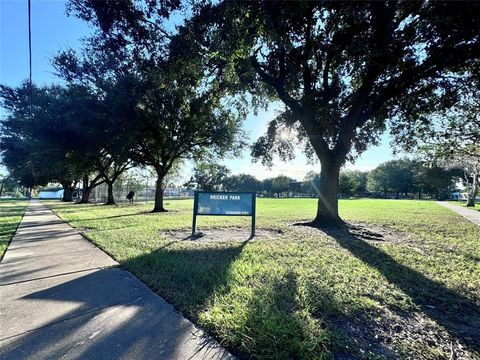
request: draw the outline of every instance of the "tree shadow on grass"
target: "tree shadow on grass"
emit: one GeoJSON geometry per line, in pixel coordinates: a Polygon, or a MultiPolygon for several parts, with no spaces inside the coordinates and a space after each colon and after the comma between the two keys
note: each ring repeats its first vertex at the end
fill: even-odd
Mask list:
{"type": "MultiPolygon", "coordinates": [[[[263,280],[255,285],[237,284],[231,272],[231,266],[239,257],[248,240],[235,246],[209,244],[203,248],[170,249],[171,242],[151,253],[132,258],[121,263],[121,266],[132,272],[157,293],[173,304],[189,318],[198,323],[199,316],[205,309],[212,310],[210,301],[215,297],[226,309],[216,311],[226,312],[221,316],[234,316],[235,320],[227,326],[231,326],[234,322],[239,329],[222,330],[223,323],[215,321],[205,324],[208,330],[219,336],[223,345],[240,358],[288,359],[292,358],[319,358],[332,356],[332,350],[339,350],[338,328],[329,322],[327,317],[334,316],[349,321],[347,317],[336,304],[328,290],[317,287],[313,284],[306,284],[308,291],[314,292],[316,299],[321,298],[324,305],[317,314],[318,318],[314,320],[305,318],[303,305],[298,305],[298,280],[294,270],[274,275],[268,274],[259,274],[263,280]],[[253,289],[253,293],[245,299],[246,305],[240,308],[228,304],[228,296],[234,296],[238,289],[238,285],[253,289]],[[315,321],[317,325],[312,325],[311,321],[315,321]]],[[[385,348],[384,353],[391,351],[385,348]]],[[[383,345],[378,344],[377,349],[383,345]]]]}
{"type": "Polygon", "coordinates": [[[9,240],[11,236],[13,236],[15,233],[17,229],[19,222],[20,221],[10,221],[6,222],[0,222],[0,239],[9,240]]]}
{"type": "Polygon", "coordinates": [[[23,206],[13,205],[11,206],[0,206],[0,217],[1,217],[22,216],[25,211],[26,207],[27,206],[23,206]]]}
{"type": "Polygon", "coordinates": [[[202,307],[215,291],[228,284],[231,264],[235,261],[248,241],[246,241],[235,246],[213,244],[200,248],[171,249],[172,241],[150,253],[128,259],[120,263],[122,267],[132,272],[151,288],[173,303],[191,319],[198,309],[202,307]]]}
{"type": "Polygon", "coordinates": [[[243,318],[241,329],[233,334],[235,342],[242,352],[246,354],[245,358],[266,359],[302,359],[327,358],[333,346],[332,334],[323,321],[319,326],[312,325],[304,318],[298,305],[298,283],[297,275],[292,271],[288,271],[282,275],[265,278],[261,287],[256,287],[254,291],[246,305],[247,314],[243,318]]]}
{"type": "Polygon", "coordinates": [[[456,338],[468,347],[480,352],[480,309],[478,304],[462,295],[445,287],[440,283],[428,278],[423,274],[405,265],[398,263],[395,259],[378,248],[349,232],[347,228],[331,228],[322,230],[336,240],[338,244],[364,263],[376,269],[391,283],[399,287],[421,310],[425,314],[446,330],[452,336],[456,338]]]}
{"type": "Polygon", "coordinates": [[[159,214],[157,213],[153,213],[150,211],[140,211],[138,212],[137,212],[129,214],[125,214],[117,215],[107,216],[92,218],[83,218],[77,220],[79,221],[96,221],[103,220],[120,218],[136,216],[154,214],[159,214]]]}
{"type": "MultiPolygon", "coordinates": [[[[198,321],[199,314],[211,306],[212,296],[221,297],[228,294],[235,286],[231,271],[232,264],[237,260],[248,240],[235,246],[223,244],[210,244],[203,248],[170,249],[171,242],[153,252],[121,262],[121,266],[132,272],[151,288],[175,306],[194,322],[198,321]]],[[[237,331],[228,330],[227,338],[217,339],[233,353],[240,358],[300,358],[300,352],[307,352],[306,347],[311,348],[314,342],[321,345],[310,351],[317,355],[326,353],[324,345],[330,340],[325,338],[312,338],[309,344],[304,343],[304,337],[310,335],[302,323],[293,313],[296,309],[297,279],[292,271],[282,276],[273,278],[265,277],[261,287],[255,287],[253,296],[249,297],[243,324],[237,331]]],[[[217,323],[206,327],[215,334],[222,325],[217,323]]],[[[238,319],[242,319],[243,315],[239,312],[238,319]]]]}
{"type": "Polygon", "coordinates": [[[136,216],[154,214],[150,212],[152,211],[139,211],[141,212],[137,212],[129,214],[116,215],[99,217],[91,218],[81,218],[74,221],[83,221],[81,222],[88,221],[96,221],[103,220],[120,218],[136,216]]]}

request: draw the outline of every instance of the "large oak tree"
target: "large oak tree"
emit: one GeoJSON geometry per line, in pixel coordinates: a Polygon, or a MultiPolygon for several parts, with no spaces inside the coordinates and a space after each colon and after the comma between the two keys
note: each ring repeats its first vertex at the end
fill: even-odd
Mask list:
{"type": "Polygon", "coordinates": [[[206,68],[210,69],[210,75],[230,81],[232,92],[248,92],[256,99],[280,100],[285,106],[284,112],[271,123],[267,134],[258,140],[252,153],[268,163],[275,152],[285,158],[291,157],[291,143],[286,143],[288,130],[303,147],[308,155],[319,160],[321,165],[320,191],[315,225],[329,225],[339,223],[337,192],[340,167],[347,161],[352,160],[377,141],[379,136],[385,129],[388,120],[408,126],[411,120],[420,112],[428,112],[434,108],[448,105],[455,91],[455,83],[480,56],[480,2],[332,2],[310,1],[263,1],[241,2],[222,1],[218,2],[201,2],[193,11],[194,16],[180,32],[196,39],[204,51],[206,68]]]}

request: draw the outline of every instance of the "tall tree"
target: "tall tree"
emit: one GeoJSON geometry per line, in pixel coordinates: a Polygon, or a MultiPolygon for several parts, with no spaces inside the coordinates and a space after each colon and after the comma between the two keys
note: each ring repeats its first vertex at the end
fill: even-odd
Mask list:
{"type": "Polygon", "coordinates": [[[317,196],[319,195],[320,181],[320,173],[317,173],[313,171],[309,171],[304,178],[304,182],[306,185],[309,193],[311,197],[317,196]]]}
{"type": "Polygon", "coordinates": [[[15,192],[18,185],[18,183],[10,174],[6,176],[0,176],[0,198],[1,198],[4,192],[9,192],[11,193],[15,192]]]}
{"type": "Polygon", "coordinates": [[[276,177],[272,179],[272,192],[276,193],[278,198],[279,196],[280,198],[280,194],[286,192],[288,196],[289,188],[289,184],[295,180],[291,178],[283,175],[280,175],[276,177]]]}
{"type": "Polygon", "coordinates": [[[462,173],[461,169],[453,167],[447,169],[443,166],[437,166],[441,164],[441,161],[436,164],[426,164],[418,168],[417,171],[416,187],[420,199],[422,193],[433,194],[437,200],[444,200],[449,198],[455,185],[462,177],[462,173]]]}
{"type": "Polygon", "coordinates": [[[378,140],[379,135],[385,130],[387,119],[409,126],[413,115],[447,105],[463,70],[477,60],[480,54],[480,18],[476,15],[480,10],[480,3],[460,4],[456,2],[384,2],[256,1],[250,2],[206,1],[193,8],[194,17],[179,31],[182,36],[189,34],[207,49],[206,63],[210,76],[230,80],[234,92],[248,91],[257,102],[265,99],[280,100],[285,106],[284,112],[271,122],[267,134],[259,139],[252,153],[269,163],[275,153],[288,160],[292,155],[291,141],[283,141],[285,129],[292,129],[307,155],[319,159],[321,165],[320,190],[317,212],[313,225],[330,225],[339,223],[337,192],[340,167],[347,161],[353,159],[378,140]]]}
{"type": "Polygon", "coordinates": [[[474,206],[476,198],[480,191],[480,102],[479,98],[480,90],[480,78],[474,81],[465,83],[457,102],[451,107],[417,117],[413,126],[408,128],[394,127],[394,133],[402,147],[412,151],[418,151],[433,165],[442,167],[446,170],[445,174],[453,174],[458,167],[464,170],[464,178],[468,188],[468,195],[467,206],[474,206]]]}
{"type": "MultiPolygon", "coordinates": [[[[4,164],[9,168],[12,175],[27,186],[44,185],[49,182],[59,182],[64,189],[63,201],[71,201],[74,185],[78,180],[83,170],[79,163],[73,160],[71,150],[77,139],[75,135],[76,131],[79,127],[74,118],[70,117],[71,113],[68,109],[66,98],[73,95],[67,89],[57,86],[39,87],[25,83],[16,88],[12,88],[5,86],[0,86],[0,94],[3,106],[9,114],[2,124],[2,155],[4,164]]],[[[75,93],[75,102],[81,102],[75,93]]],[[[85,115],[86,111],[81,111],[85,115]]]]}
{"type": "Polygon", "coordinates": [[[204,162],[196,165],[194,169],[194,174],[186,185],[189,187],[195,187],[198,189],[206,191],[216,191],[225,189],[225,187],[230,171],[226,166],[213,163],[208,163],[204,162]]]}
{"type": "Polygon", "coordinates": [[[106,82],[128,75],[132,79],[130,100],[121,107],[127,130],[134,134],[135,142],[131,158],[138,163],[153,168],[157,175],[154,212],[164,212],[163,196],[166,178],[176,163],[189,159],[200,161],[208,156],[223,157],[236,151],[243,144],[241,128],[244,112],[235,110],[233,106],[236,101],[234,97],[225,98],[221,80],[206,75],[199,58],[200,47],[186,36],[173,37],[172,28],[164,25],[169,12],[180,7],[178,2],[159,2],[161,9],[154,6],[153,0],[148,8],[138,3],[127,1],[118,4],[111,2],[74,1],[69,3],[76,15],[100,27],[100,31],[90,39],[81,57],[69,50],[60,54],[56,58],[57,69],[66,80],[89,83],[102,94],[106,82]]]}
{"type": "Polygon", "coordinates": [[[262,182],[253,176],[248,174],[239,174],[230,176],[225,179],[225,186],[226,190],[232,191],[249,192],[254,192],[262,190],[262,182]]]}
{"type": "Polygon", "coordinates": [[[368,186],[370,191],[378,191],[383,192],[385,198],[388,192],[393,192],[398,196],[402,193],[407,197],[409,193],[416,191],[415,184],[415,178],[417,163],[417,161],[408,159],[401,159],[397,160],[392,160],[381,164],[369,173],[368,178],[368,186]]]}
{"type": "Polygon", "coordinates": [[[357,189],[360,185],[359,180],[353,171],[342,171],[340,172],[339,181],[339,192],[342,196],[346,197],[350,197],[357,193],[357,189]]]}
{"type": "Polygon", "coordinates": [[[272,190],[273,178],[267,178],[263,180],[262,181],[262,191],[264,191],[266,196],[273,196],[272,190]]]}

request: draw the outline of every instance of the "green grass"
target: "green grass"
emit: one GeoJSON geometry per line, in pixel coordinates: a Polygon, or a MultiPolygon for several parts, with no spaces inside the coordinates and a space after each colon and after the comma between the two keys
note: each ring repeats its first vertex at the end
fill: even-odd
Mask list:
{"type": "MultiPolygon", "coordinates": [[[[207,330],[237,355],[244,358],[267,359],[329,359],[336,355],[351,354],[357,358],[411,358],[434,359],[450,357],[450,344],[462,344],[464,350],[458,350],[458,357],[479,358],[480,336],[480,232],[477,226],[466,221],[456,214],[429,201],[389,200],[344,200],[340,202],[341,216],[347,221],[365,224],[388,235],[385,241],[366,241],[338,231],[322,231],[291,224],[312,219],[317,202],[312,199],[259,199],[257,203],[257,229],[271,229],[273,235],[246,242],[229,240],[227,230],[224,242],[174,241],[165,236],[164,230],[190,230],[192,214],[192,200],[167,201],[169,213],[149,214],[152,204],[127,206],[78,205],[49,202],[49,206],[74,227],[83,231],[85,235],[201,327],[207,330]]],[[[248,235],[249,218],[198,217],[198,229],[243,227],[248,235]]]]}
{"type": "MultiPolygon", "coordinates": [[[[466,202],[462,201],[449,201],[449,203],[460,206],[465,207],[466,207],[466,202]]],[[[476,203],[475,206],[476,207],[468,207],[473,210],[477,210],[480,211],[480,203],[476,203]]]]}
{"type": "Polygon", "coordinates": [[[6,250],[11,239],[15,233],[19,223],[21,220],[25,211],[28,202],[24,200],[17,200],[1,199],[0,202],[0,261],[3,257],[3,255],[6,250]]]}

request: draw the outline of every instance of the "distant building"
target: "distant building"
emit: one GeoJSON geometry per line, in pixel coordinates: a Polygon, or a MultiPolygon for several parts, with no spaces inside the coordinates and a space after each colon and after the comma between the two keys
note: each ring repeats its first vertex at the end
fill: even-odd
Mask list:
{"type": "MultiPolygon", "coordinates": [[[[57,187],[55,188],[49,188],[41,190],[39,192],[37,197],[40,199],[62,199],[63,197],[63,192],[64,192],[63,188],[57,187]]],[[[74,200],[78,199],[81,197],[82,191],[81,189],[77,188],[73,191],[72,198],[74,200]]]]}
{"type": "Polygon", "coordinates": [[[63,189],[61,188],[46,188],[48,189],[41,190],[39,191],[38,198],[43,199],[62,199],[63,195],[63,189]]]}
{"type": "Polygon", "coordinates": [[[194,195],[194,190],[192,189],[181,189],[179,193],[179,196],[182,197],[193,197],[194,195]]]}
{"type": "Polygon", "coordinates": [[[190,197],[194,195],[194,191],[193,189],[173,188],[166,188],[164,191],[164,196],[167,197],[190,197]]]}
{"type": "Polygon", "coordinates": [[[174,188],[170,188],[166,187],[164,191],[164,196],[167,197],[178,197],[180,193],[180,189],[174,188]]]}
{"type": "MultiPolygon", "coordinates": [[[[468,199],[468,195],[467,193],[463,193],[459,191],[457,192],[453,192],[451,196],[451,199],[455,201],[467,201],[468,199]]],[[[477,196],[475,200],[478,201],[480,201],[480,196],[477,196]]]]}

